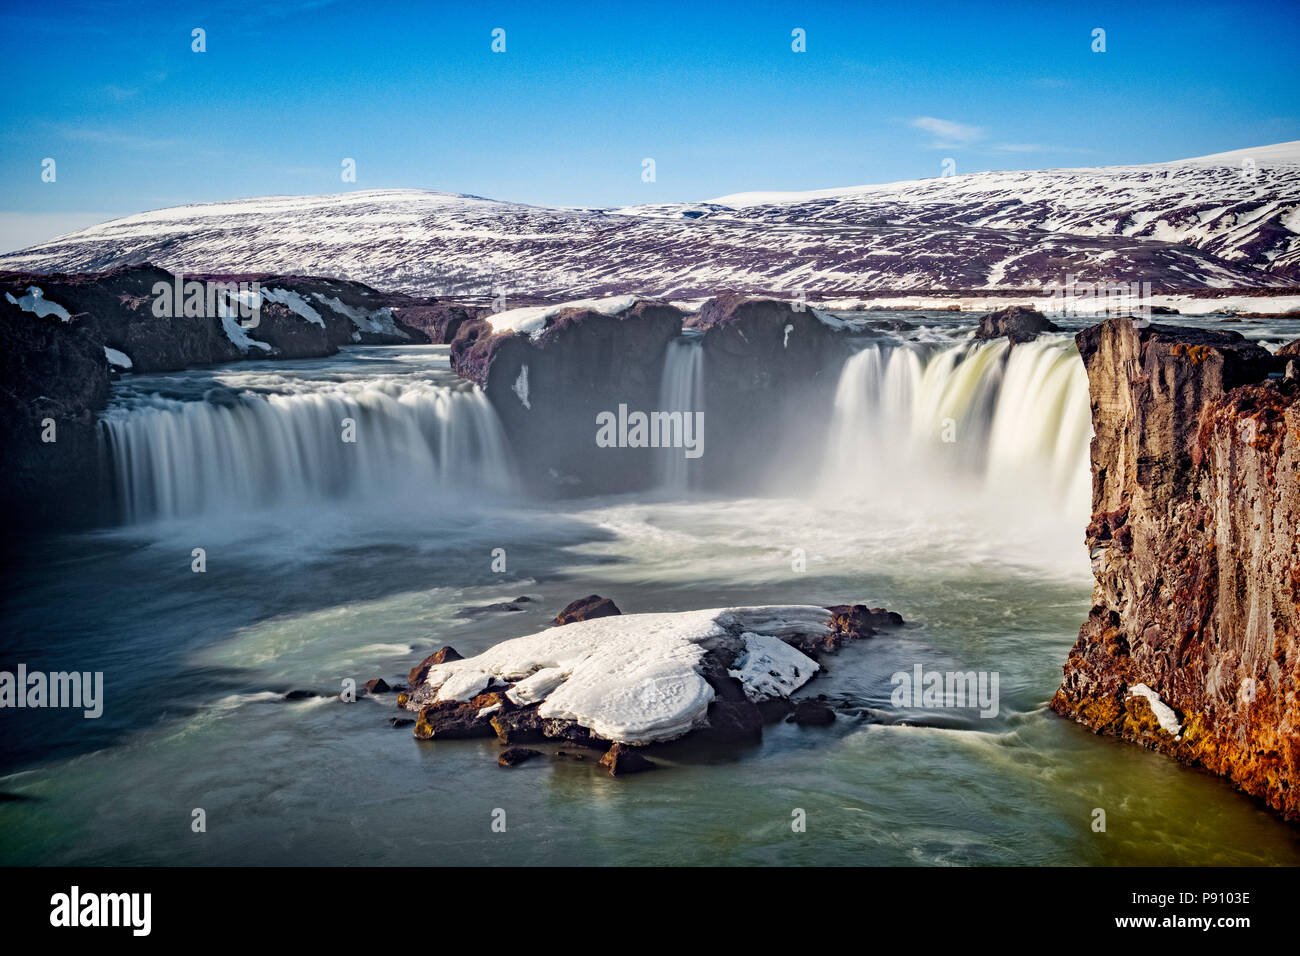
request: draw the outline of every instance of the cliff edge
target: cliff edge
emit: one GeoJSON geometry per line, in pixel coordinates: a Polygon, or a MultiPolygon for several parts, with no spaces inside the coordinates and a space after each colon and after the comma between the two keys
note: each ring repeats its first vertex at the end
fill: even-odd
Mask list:
{"type": "Polygon", "coordinates": [[[1300,446],[1300,386],[1292,363],[1287,378],[1281,374],[1287,361],[1233,333],[1141,323],[1121,316],[1085,330],[1075,337],[1089,376],[1094,432],[1092,444],[1093,516],[1086,535],[1095,577],[1094,604],[1064,667],[1064,681],[1052,700],[1053,709],[1103,734],[1118,736],[1220,774],[1292,819],[1300,819],[1300,446]]]}

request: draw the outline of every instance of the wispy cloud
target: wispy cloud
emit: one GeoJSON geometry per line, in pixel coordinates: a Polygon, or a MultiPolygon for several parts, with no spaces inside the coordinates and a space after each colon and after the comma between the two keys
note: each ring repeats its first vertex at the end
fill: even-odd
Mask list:
{"type": "Polygon", "coordinates": [[[933,134],[934,138],[929,147],[933,149],[949,149],[962,146],[968,146],[982,139],[987,132],[984,128],[955,121],[926,116],[921,116],[910,121],[909,125],[933,134]]]}
{"type": "Polygon", "coordinates": [[[930,133],[933,137],[927,148],[938,150],[951,150],[966,149],[978,154],[1026,154],[1048,152],[1091,152],[1085,149],[1036,143],[1010,142],[989,143],[990,129],[981,126],[928,116],[921,116],[908,121],[910,126],[930,133]]]}
{"type": "Polygon", "coordinates": [[[112,146],[135,150],[155,150],[172,148],[179,144],[176,140],[163,139],[110,130],[89,127],[65,125],[58,127],[58,132],[67,140],[105,146],[112,146]]]}

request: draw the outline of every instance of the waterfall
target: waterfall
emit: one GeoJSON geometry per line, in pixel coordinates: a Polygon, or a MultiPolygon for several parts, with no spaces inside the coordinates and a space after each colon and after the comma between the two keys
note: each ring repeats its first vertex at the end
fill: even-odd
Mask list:
{"type": "Polygon", "coordinates": [[[966,343],[931,352],[908,344],[869,347],[848,359],[838,383],[822,480],[823,491],[837,495],[913,494],[929,488],[948,495],[975,490],[1015,507],[1037,503],[1086,515],[1090,490],[1089,457],[1091,422],[1087,376],[1072,340],[1045,336],[1033,342],[1012,347],[1005,341],[966,343]]]}
{"type": "Polygon", "coordinates": [[[214,388],[203,401],[182,401],[151,394],[105,414],[104,425],[124,515],[131,522],[204,513],[234,513],[287,505],[311,505],[330,500],[413,504],[444,501],[448,489],[464,488],[479,493],[510,490],[513,469],[498,419],[481,391],[374,377],[364,381],[299,384],[293,392],[265,394],[214,388]],[[346,422],[355,423],[349,436],[346,422]]]}
{"type": "MultiPolygon", "coordinates": [[[[687,333],[668,344],[662,376],[659,402],[661,411],[686,413],[703,412],[703,346],[701,337],[687,333]]],[[[685,492],[693,483],[693,468],[697,468],[699,459],[687,459],[680,448],[660,449],[660,478],[662,487],[670,491],[685,492]]]]}

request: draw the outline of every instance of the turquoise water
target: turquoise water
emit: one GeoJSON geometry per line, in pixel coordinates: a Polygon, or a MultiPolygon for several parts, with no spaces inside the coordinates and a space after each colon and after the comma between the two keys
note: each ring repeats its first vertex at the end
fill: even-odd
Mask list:
{"type": "MultiPolygon", "coordinates": [[[[0,863],[507,864],[1300,864],[1300,833],[1218,778],[1063,721],[1045,708],[1090,602],[1091,582],[1077,514],[963,492],[858,496],[848,475],[808,495],[676,500],[624,497],[536,504],[522,490],[473,507],[435,488],[422,500],[375,493],[372,499],[179,518],[35,541],[4,576],[4,666],[105,671],[108,701],[100,721],[58,711],[4,711],[0,863]],[[829,729],[770,724],[761,745],[718,749],[688,740],[659,749],[654,773],[613,780],[587,759],[540,758],[510,770],[496,766],[496,741],[420,741],[388,724],[393,698],[281,700],[294,687],[335,694],[343,679],[398,678],[428,652],[447,642],[468,656],[500,640],[540,629],[568,601],[591,592],[612,597],[626,613],[749,604],[865,602],[898,610],[910,624],[840,651],[805,692],[828,695],[840,716],[829,729]],[[1000,713],[987,720],[968,710],[911,710],[891,703],[891,675],[920,663],[928,669],[990,671],[1000,675],[1000,713]],[[525,596],[521,612],[458,618],[457,610],[525,596]],[[190,572],[191,548],[207,550],[206,573],[190,572]],[[206,811],[206,833],[190,830],[195,807],[206,811]],[[504,574],[491,570],[495,547],[509,555],[504,574]],[[1096,808],[1106,812],[1106,833],[1091,829],[1096,808]],[[806,831],[790,826],[802,809],[806,831]]],[[[326,377],[383,359],[381,350],[360,350],[323,363],[287,363],[277,374],[326,377]]],[[[179,392],[245,372],[219,371],[171,377],[179,392]]],[[[412,353],[388,372],[408,371],[429,358],[412,353]]]]}

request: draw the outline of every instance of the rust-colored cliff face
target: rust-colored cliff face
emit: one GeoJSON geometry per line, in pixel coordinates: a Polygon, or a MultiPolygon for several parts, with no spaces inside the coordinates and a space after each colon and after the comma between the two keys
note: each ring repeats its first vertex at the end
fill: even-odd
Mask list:
{"type": "Polygon", "coordinates": [[[1064,667],[1065,680],[1052,701],[1053,709],[1102,733],[1118,736],[1220,773],[1294,820],[1300,815],[1300,382],[1268,376],[1285,363],[1237,334],[1153,325],[1141,327],[1125,316],[1082,331],[1076,338],[1089,375],[1095,435],[1092,446],[1093,518],[1086,533],[1096,579],[1093,608],[1064,667]]]}

